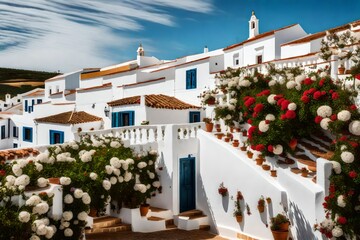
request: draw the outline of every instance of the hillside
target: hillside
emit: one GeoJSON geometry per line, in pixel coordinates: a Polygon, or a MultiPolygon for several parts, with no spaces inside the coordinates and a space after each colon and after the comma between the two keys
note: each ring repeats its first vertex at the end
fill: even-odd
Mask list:
{"type": "Polygon", "coordinates": [[[50,78],[59,74],[60,73],[56,73],[37,71],[26,70],[16,69],[4,68],[0,68],[0,100],[4,100],[5,94],[10,93],[12,96],[29,91],[35,88],[44,86],[44,81],[50,78]]]}

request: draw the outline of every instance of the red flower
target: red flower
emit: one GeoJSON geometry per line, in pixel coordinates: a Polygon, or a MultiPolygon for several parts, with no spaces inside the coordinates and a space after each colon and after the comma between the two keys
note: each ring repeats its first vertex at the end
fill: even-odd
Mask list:
{"type": "Polygon", "coordinates": [[[281,109],[284,110],[286,110],[287,109],[289,104],[290,104],[290,101],[286,100],[285,100],[283,101],[282,101],[281,105],[281,109]]]}
{"type": "Polygon", "coordinates": [[[252,119],[248,119],[247,122],[248,124],[252,124],[252,119]]]}
{"type": "Polygon", "coordinates": [[[329,196],[327,196],[323,199],[327,202],[330,200],[329,196]]]}
{"type": "Polygon", "coordinates": [[[356,171],[352,170],[354,171],[350,171],[349,173],[349,177],[354,179],[355,177],[356,179],[357,175],[356,171]]]}
{"type": "Polygon", "coordinates": [[[308,96],[304,95],[301,97],[301,101],[305,103],[307,103],[311,100],[310,99],[308,96]]]}
{"type": "Polygon", "coordinates": [[[325,202],[322,204],[325,209],[329,208],[328,207],[328,204],[325,202]]]}
{"type": "Polygon", "coordinates": [[[357,106],[353,104],[353,105],[350,106],[350,110],[357,110],[357,106]]]}
{"type": "Polygon", "coordinates": [[[310,85],[314,82],[310,79],[312,78],[306,78],[303,82],[303,84],[308,85],[310,85]]]}
{"type": "Polygon", "coordinates": [[[296,146],[297,144],[297,140],[298,139],[294,138],[290,140],[289,146],[292,148],[296,146]]]}
{"type": "Polygon", "coordinates": [[[315,119],[315,123],[318,124],[320,123],[323,118],[320,116],[316,116],[315,119]]]}
{"type": "Polygon", "coordinates": [[[319,82],[319,86],[322,87],[324,84],[326,79],[321,79],[319,82]]]}
{"type": "Polygon", "coordinates": [[[0,170],[0,176],[5,176],[6,175],[6,171],[4,170],[0,170]]]}
{"type": "Polygon", "coordinates": [[[262,144],[258,144],[256,147],[256,151],[263,151],[265,148],[266,147],[262,144]]]}
{"type": "Polygon", "coordinates": [[[280,106],[281,106],[282,102],[286,99],[285,98],[281,98],[277,101],[277,105],[280,106]]]}
{"type": "Polygon", "coordinates": [[[258,114],[255,112],[252,114],[253,119],[254,118],[256,118],[258,114]]]}
{"type": "Polygon", "coordinates": [[[258,113],[262,111],[264,107],[264,105],[260,103],[259,103],[255,105],[254,110],[257,114],[258,113]]]}
{"type": "Polygon", "coordinates": [[[319,91],[315,91],[317,92],[314,92],[313,97],[316,101],[317,100],[322,96],[322,93],[319,91]]]}
{"type": "Polygon", "coordinates": [[[243,116],[246,117],[248,116],[248,112],[244,112],[243,116]]]}
{"type": "Polygon", "coordinates": [[[337,116],[338,115],[334,114],[332,115],[331,115],[330,119],[333,121],[337,120],[337,116]]]}
{"type": "Polygon", "coordinates": [[[296,112],[292,110],[288,110],[285,115],[287,117],[285,118],[292,119],[296,118],[296,112]]]}
{"type": "Polygon", "coordinates": [[[360,80],[360,74],[355,75],[355,78],[358,80],[360,80]]]}
{"type": "Polygon", "coordinates": [[[353,146],[352,147],[356,148],[356,146],[357,148],[359,144],[357,142],[349,141],[349,144],[353,146]]]}
{"type": "Polygon", "coordinates": [[[326,95],[326,91],[321,91],[321,95],[326,95]]]}
{"type": "Polygon", "coordinates": [[[280,95],[276,95],[274,98],[276,101],[284,97],[283,96],[282,94],[278,94],[280,95]]]}
{"type": "Polygon", "coordinates": [[[337,221],[338,223],[343,225],[347,223],[347,219],[345,217],[341,216],[339,217],[338,217],[337,221]]]}
{"type": "Polygon", "coordinates": [[[267,124],[270,124],[270,121],[269,120],[265,120],[266,125],[267,124]]]}
{"type": "Polygon", "coordinates": [[[354,194],[354,190],[350,189],[347,194],[349,196],[355,195],[354,194]]]}
{"type": "Polygon", "coordinates": [[[249,97],[244,103],[244,105],[248,108],[255,103],[255,98],[249,97]]]}
{"type": "Polygon", "coordinates": [[[286,114],[282,114],[280,118],[282,120],[286,120],[287,119],[286,114]]]}
{"type": "Polygon", "coordinates": [[[309,94],[313,94],[316,90],[315,88],[310,88],[308,91],[309,94]]]}
{"type": "Polygon", "coordinates": [[[267,149],[269,152],[273,152],[273,146],[271,145],[270,144],[267,148],[267,149]]]}
{"type": "Polygon", "coordinates": [[[332,193],[336,192],[335,191],[335,187],[332,183],[329,188],[329,191],[332,193]]]}
{"type": "Polygon", "coordinates": [[[256,96],[260,96],[269,95],[270,94],[270,90],[266,89],[268,90],[264,90],[256,95],[256,96]]]}
{"type": "Polygon", "coordinates": [[[347,140],[347,136],[343,135],[345,136],[341,136],[338,141],[346,141],[347,140]]]}
{"type": "Polygon", "coordinates": [[[332,95],[332,99],[335,100],[339,98],[339,94],[337,92],[333,92],[332,95]]]}
{"type": "Polygon", "coordinates": [[[251,141],[252,137],[252,136],[254,132],[257,128],[258,127],[252,126],[248,129],[248,137],[251,141]]]}

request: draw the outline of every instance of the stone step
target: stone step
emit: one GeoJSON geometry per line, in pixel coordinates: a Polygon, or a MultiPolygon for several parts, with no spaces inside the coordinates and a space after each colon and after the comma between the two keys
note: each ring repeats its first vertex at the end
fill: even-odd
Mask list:
{"type": "Polygon", "coordinates": [[[147,218],[149,222],[150,221],[161,221],[166,219],[158,217],[152,216],[147,218]]]}
{"type": "Polygon", "coordinates": [[[93,233],[104,233],[115,232],[130,231],[131,229],[131,225],[129,224],[120,223],[113,226],[107,227],[97,228],[89,229],[85,231],[86,234],[93,233]]]}
{"type": "Polygon", "coordinates": [[[180,213],[178,216],[190,217],[195,216],[203,215],[203,212],[201,210],[193,209],[195,210],[191,210],[180,213]]]}
{"type": "Polygon", "coordinates": [[[209,231],[210,229],[210,225],[200,225],[199,228],[199,230],[209,231]]]}
{"type": "Polygon", "coordinates": [[[206,217],[208,216],[201,214],[203,215],[194,215],[189,217],[189,220],[192,220],[200,218],[206,217]]]}
{"type": "Polygon", "coordinates": [[[169,211],[166,209],[160,208],[151,206],[150,208],[151,212],[156,212],[169,211]]]}
{"type": "Polygon", "coordinates": [[[93,228],[99,228],[110,227],[121,223],[123,221],[119,218],[108,216],[104,216],[106,217],[102,217],[94,218],[93,228]]]}

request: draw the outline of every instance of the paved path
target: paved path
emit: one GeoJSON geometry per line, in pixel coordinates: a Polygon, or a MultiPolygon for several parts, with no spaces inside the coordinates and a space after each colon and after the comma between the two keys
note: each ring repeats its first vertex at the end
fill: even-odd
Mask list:
{"type": "Polygon", "coordinates": [[[138,240],[159,240],[163,239],[170,240],[203,240],[207,239],[218,240],[226,240],[226,239],[203,230],[198,230],[188,231],[176,229],[173,230],[169,230],[157,232],[149,233],[136,233],[128,231],[121,232],[115,233],[105,233],[91,234],[86,236],[87,240],[99,239],[100,240],[133,240],[131,239],[138,240]]]}

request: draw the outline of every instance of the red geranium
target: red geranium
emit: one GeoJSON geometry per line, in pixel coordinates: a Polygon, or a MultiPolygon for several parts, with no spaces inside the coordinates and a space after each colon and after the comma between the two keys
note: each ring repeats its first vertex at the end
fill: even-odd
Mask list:
{"type": "Polygon", "coordinates": [[[278,94],[280,95],[276,95],[274,98],[276,101],[284,97],[283,96],[282,94],[278,94]]]}
{"type": "Polygon", "coordinates": [[[6,175],[6,171],[4,170],[0,170],[0,176],[5,176],[6,175]]]}
{"type": "Polygon", "coordinates": [[[307,103],[311,100],[310,99],[307,95],[303,95],[301,98],[301,101],[305,103],[307,103]]]}
{"type": "Polygon", "coordinates": [[[273,152],[273,146],[271,145],[270,144],[267,148],[267,149],[269,152],[273,152]]]}
{"type": "Polygon", "coordinates": [[[310,79],[312,78],[306,78],[303,82],[303,84],[308,85],[310,85],[314,82],[310,79]]]}
{"type": "Polygon", "coordinates": [[[244,105],[248,108],[255,103],[255,98],[249,97],[244,103],[244,105]]]}
{"type": "Polygon", "coordinates": [[[347,219],[345,217],[341,216],[339,217],[338,217],[337,221],[338,223],[343,225],[347,223],[347,219]]]}
{"type": "Polygon", "coordinates": [[[331,115],[330,119],[333,121],[337,120],[337,116],[338,115],[334,114],[332,115],[331,115]]]}
{"type": "Polygon", "coordinates": [[[252,124],[252,119],[248,119],[247,122],[248,124],[252,124]]]}
{"type": "Polygon", "coordinates": [[[313,97],[316,101],[317,100],[322,96],[322,93],[319,91],[315,91],[317,92],[314,92],[313,97]]]}
{"type": "Polygon", "coordinates": [[[346,141],[347,140],[347,136],[343,135],[345,136],[341,136],[339,139],[339,141],[346,141]]]}
{"type": "Polygon", "coordinates": [[[352,170],[354,171],[350,171],[349,173],[349,177],[354,179],[355,177],[356,179],[357,175],[356,171],[352,170]]]}
{"type": "Polygon", "coordinates": [[[335,100],[339,98],[339,94],[337,92],[333,92],[332,95],[332,99],[335,100]]]}
{"type": "Polygon", "coordinates": [[[290,104],[290,101],[286,100],[285,100],[283,101],[282,101],[281,105],[281,109],[284,110],[286,110],[287,109],[289,104],[290,104]]]}
{"type": "Polygon", "coordinates": [[[353,105],[350,106],[350,110],[357,110],[357,106],[353,104],[353,105]]]}
{"type": "Polygon", "coordinates": [[[358,80],[360,80],[360,74],[355,75],[355,78],[358,80]]]}
{"type": "Polygon", "coordinates": [[[288,119],[292,119],[296,118],[296,112],[292,110],[288,110],[285,114],[286,118],[288,119]]]}
{"type": "Polygon", "coordinates": [[[286,114],[282,114],[280,118],[282,120],[283,120],[287,119],[286,114]]]}
{"type": "Polygon", "coordinates": [[[260,103],[259,103],[255,105],[254,110],[257,114],[258,113],[262,111],[264,107],[264,105],[260,103]]]}
{"type": "Polygon", "coordinates": [[[318,124],[320,123],[323,118],[320,116],[316,116],[315,119],[315,123],[318,124]]]}
{"type": "Polygon", "coordinates": [[[256,151],[260,151],[260,152],[264,150],[265,148],[266,147],[262,144],[258,144],[256,147],[256,151]]]}
{"type": "Polygon", "coordinates": [[[261,96],[268,95],[271,93],[270,90],[266,89],[268,90],[263,90],[263,91],[257,94],[257,96],[261,96]]]}
{"type": "Polygon", "coordinates": [[[326,79],[321,79],[319,82],[319,86],[322,87],[324,84],[326,79]]]}
{"type": "Polygon", "coordinates": [[[352,147],[356,148],[356,146],[357,148],[359,144],[357,142],[349,141],[349,144],[353,146],[352,147]]]}

